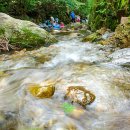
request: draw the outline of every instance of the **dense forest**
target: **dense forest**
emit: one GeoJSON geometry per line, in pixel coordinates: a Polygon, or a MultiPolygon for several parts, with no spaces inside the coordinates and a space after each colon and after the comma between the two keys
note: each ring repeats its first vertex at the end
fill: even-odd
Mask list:
{"type": "Polygon", "coordinates": [[[37,23],[41,22],[47,19],[51,16],[57,17],[61,20],[66,23],[70,23],[69,14],[72,10],[76,12],[76,14],[80,15],[82,17],[87,17],[89,20],[89,24],[90,28],[94,31],[102,26],[104,26],[113,30],[115,29],[115,28],[120,22],[121,17],[124,16],[126,17],[130,15],[130,0],[0,0],[0,12],[3,12],[8,14],[17,18],[29,20],[33,21],[37,23]],[[112,22],[113,24],[110,23],[112,22]]]}

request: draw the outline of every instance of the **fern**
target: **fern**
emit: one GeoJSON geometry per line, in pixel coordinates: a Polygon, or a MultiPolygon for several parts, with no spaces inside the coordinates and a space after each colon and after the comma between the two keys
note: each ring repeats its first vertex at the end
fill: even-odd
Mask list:
{"type": "Polygon", "coordinates": [[[87,0],[87,10],[88,14],[89,14],[92,8],[96,2],[96,0],[87,0]]]}
{"type": "Polygon", "coordinates": [[[81,5],[85,5],[85,3],[80,2],[77,0],[55,0],[58,2],[65,2],[66,5],[72,9],[76,9],[74,8],[78,9],[81,5]]]}
{"type": "Polygon", "coordinates": [[[128,3],[128,0],[121,0],[121,8],[125,7],[128,3]]]}

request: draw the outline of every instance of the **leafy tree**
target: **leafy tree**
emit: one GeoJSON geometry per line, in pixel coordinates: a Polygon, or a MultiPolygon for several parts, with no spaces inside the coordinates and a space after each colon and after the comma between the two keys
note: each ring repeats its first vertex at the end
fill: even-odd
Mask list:
{"type": "Polygon", "coordinates": [[[104,26],[113,30],[114,30],[118,23],[119,25],[120,21],[120,20],[122,16],[129,16],[130,14],[129,8],[130,2],[129,0],[96,0],[96,1],[89,14],[90,14],[89,21],[90,26],[92,30],[95,30],[101,28],[103,26],[104,26]]]}
{"type": "Polygon", "coordinates": [[[78,14],[83,17],[89,16],[89,24],[92,30],[95,30],[101,27],[102,25],[112,29],[113,30],[119,22],[122,15],[123,16],[129,16],[130,14],[130,0],[0,0],[0,12],[4,12],[8,14],[17,18],[26,19],[32,20],[37,23],[41,22],[46,19],[47,19],[51,16],[57,17],[63,21],[63,22],[68,23],[70,22],[69,13],[73,10],[78,14]],[[111,21],[113,21],[113,25],[112,26],[111,21]]]}

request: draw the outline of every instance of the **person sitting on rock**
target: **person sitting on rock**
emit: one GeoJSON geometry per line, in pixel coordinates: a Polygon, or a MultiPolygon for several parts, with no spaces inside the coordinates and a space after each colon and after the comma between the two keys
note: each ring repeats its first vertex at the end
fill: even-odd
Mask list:
{"type": "Polygon", "coordinates": [[[50,20],[46,20],[45,22],[48,27],[48,28],[52,28],[52,24],[51,24],[50,20]]]}
{"type": "Polygon", "coordinates": [[[54,21],[53,25],[53,29],[56,30],[60,30],[60,25],[54,21]]]}
{"type": "Polygon", "coordinates": [[[80,22],[80,16],[77,16],[76,21],[76,22],[80,22]]]}
{"type": "Polygon", "coordinates": [[[55,20],[54,17],[51,16],[50,19],[51,24],[53,24],[55,20]]]}
{"type": "Polygon", "coordinates": [[[60,26],[61,29],[65,27],[63,21],[62,23],[61,21],[60,26]]]}
{"type": "Polygon", "coordinates": [[[58,23],[59,21],[59,19],[57,18],[55,18],[55,22],[58,23]]]}

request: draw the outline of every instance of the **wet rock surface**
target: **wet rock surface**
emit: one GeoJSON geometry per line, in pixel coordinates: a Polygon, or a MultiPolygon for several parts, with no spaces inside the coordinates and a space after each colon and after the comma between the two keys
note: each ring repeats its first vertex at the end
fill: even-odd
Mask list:
{"type": "Polygon", "coordinates": [[[123,65],[127,67],[127,64],[129,67],[130,59],[130,48],[124,48],[126,49],[121,49],[116,51],[110,55],[109,56],[111,59],[112,63],[120,65],[124,66],[123,65]]]}
{"type": "Polygon", "coordinates": [[[28,89],[31,94],[35,97],[40,98],[51,98],[53,95],[55,91],[55,87],[54,84],[50,84],[46,86],[42,86],[37,84],[33,84],[31,85],[30,85],[28,89]]]}
{"type": "Polygon", "coordinates": [[[127,23],[118,25],[115,30],[115,32],[111,32],[111,30],[104,28],[102,28],[91,34],[86,36],[87,37],[84,37],[82,41],[85,42],[96,42],[97,44],[108,45],[113,45],[116,49],[116,47],[123,48],[129,48],[130,46],[130,30],[129,32],[130,28],[130,24],[129,22],[127,23]]]}
{"type": "Polygon", "coordinates": [[[85,109],[87,104],[88,105],[89,105],[94,102],[94,101],[96,97],[94,94],[86,89],[84,88],[86,87],[80,86],[71,86],[67,88],[67,92],[64,98],[67,99],[68,99],[73,103],[77,103],[84,107],[85,109]]]}

